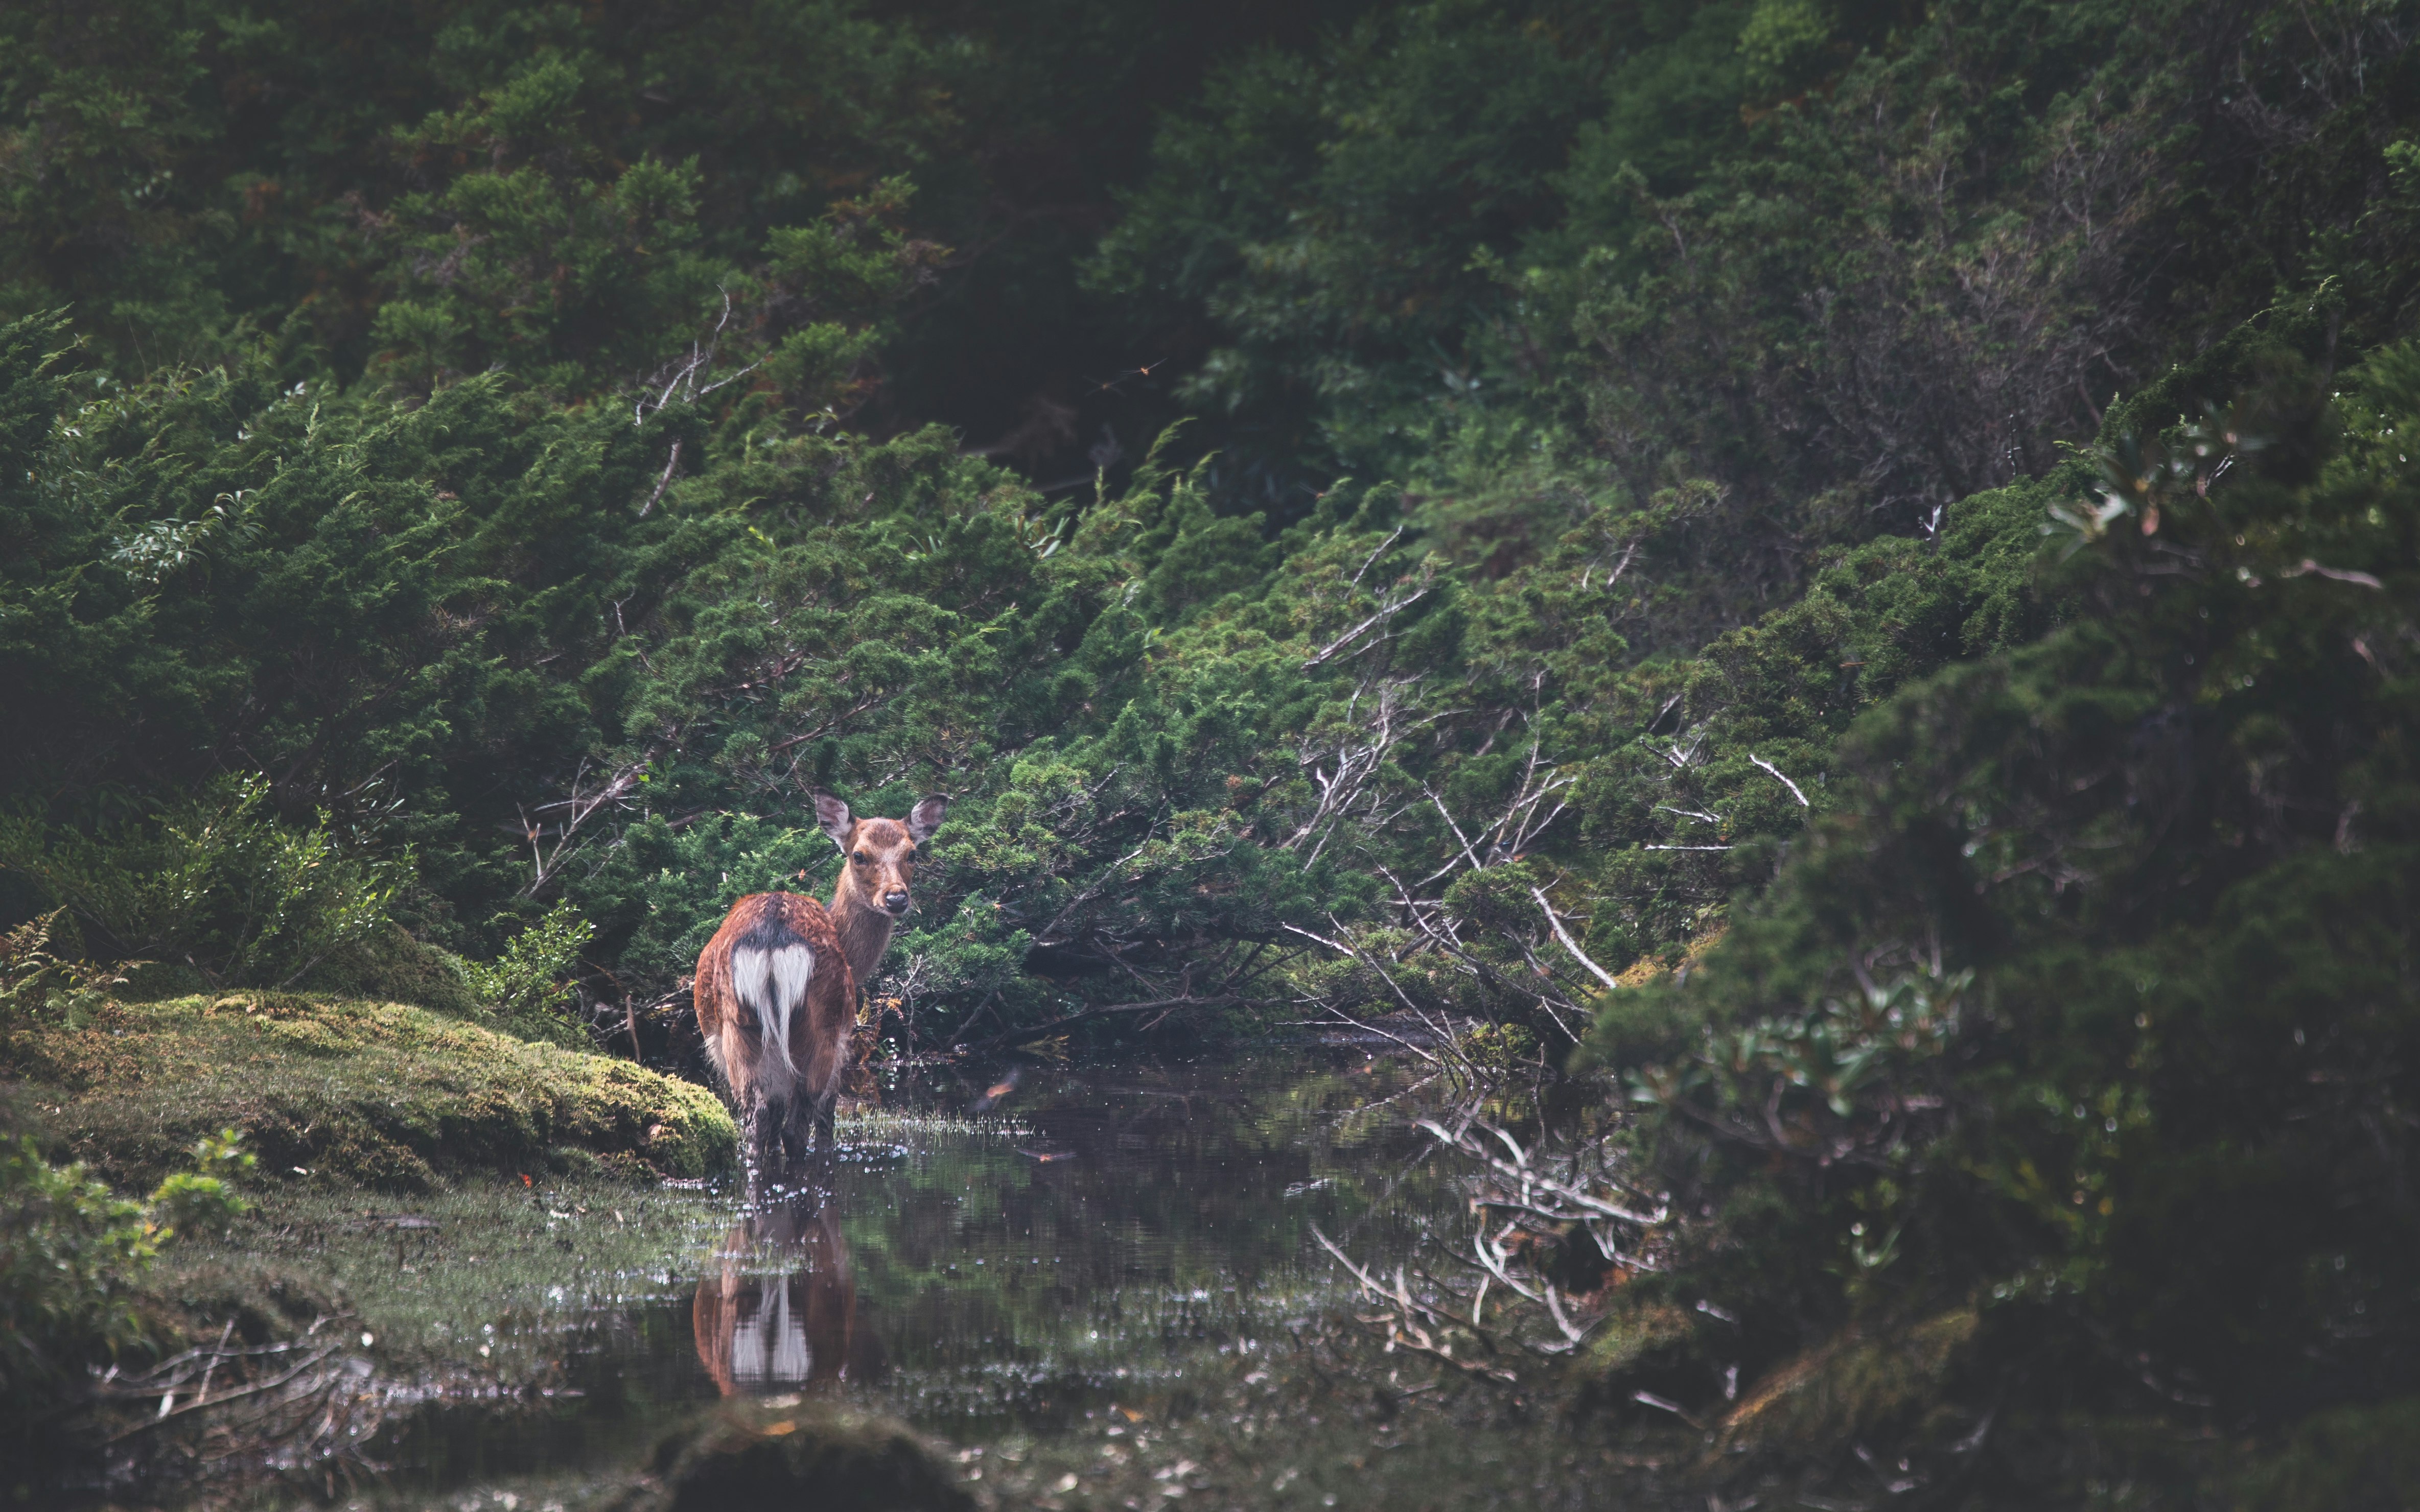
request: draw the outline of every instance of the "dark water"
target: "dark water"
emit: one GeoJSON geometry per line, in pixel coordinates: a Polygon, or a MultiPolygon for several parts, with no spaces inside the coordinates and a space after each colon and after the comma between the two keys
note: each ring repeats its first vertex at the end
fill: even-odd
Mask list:
{"type": "Polygon", "coordinates": [[[464,1488],[633,1464],[659,1427],[721,1396],[826,1394],[894,1413],[954,1445],[1050,1443],[1121,1423],[1199,1414],[1259,1357],[1347,1310],[1338,1270],[1313,1241],[1312,1225],[1362,1254],[1408,1254],[1419,1218],[1449,1200],[1414,1122],[1436,1094],[1415,1067],[1357,1053],[1300,1052],[1212,1064],[1028,1070],[992,1111],[970,1117],[986,1088],[944,1075],[896,1087],[880,1111],[842,1124],[843,1151],[811,1191],[743,1214],[734,1196],[700,1194],[700,1234],[722,1233],[674,1257],[638,1296],[556,1325],[561,1363],[552,1395],[533,1402],[439,1404],[410,1417],[380,1448],[392,1494],[454,1500],[464,1488]]]}

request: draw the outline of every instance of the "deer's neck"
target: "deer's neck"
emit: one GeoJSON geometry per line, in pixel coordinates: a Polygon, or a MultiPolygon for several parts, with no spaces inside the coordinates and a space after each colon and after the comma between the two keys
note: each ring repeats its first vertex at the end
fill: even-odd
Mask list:
{"type": "Polygon", "coordinates": [[[845,877],[828,910],[858,986],[862,989],[870,985],[875,970],[890,944],[895,921],[886,910],[875,905],[847,885],[850,879],[845,877]]]}

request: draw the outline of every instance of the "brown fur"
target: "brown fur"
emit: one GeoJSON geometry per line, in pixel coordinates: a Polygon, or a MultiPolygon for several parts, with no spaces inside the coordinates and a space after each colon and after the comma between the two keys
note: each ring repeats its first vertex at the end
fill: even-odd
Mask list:
{"type": "Polygon", "coordinates": [[[856,989],[846,954],[824,905],[812,898],[778,892],[749,895],[739,899],[699,957],[693,992],[699,1026],[708,1056],[742,1115],[752,1165],[771,1154],[777,1140],[803,1153],[810,1121],[818,1136],[829,1139],[832,1103],[846,1066],[855,1015],[856,989]],[[791,1017],[787,1047],[798,1074],[794,1084],[765,1043],[765,1028],[733,988],[731,962],[734,946],[767,921],[776,921],[807,945],[815,959],[804,1003],[791,1017]]]}
{"type": "Polygon", "coordinates": [[[751,1191],[778,1153],[804,1154],[810,1131],[818,1146],[831,1142],[834,1103],[849,1067],[859,983],[870,980],[887,948],[898,918],[908,911],[916,854],[946,816],[947,797],[930,795],[916,803],[907,820],[855,819],[839,797],[817,791],[813,799],[819,825],[845,853],[832,905],[787,893],[751,894],[739,900],[699,956],[692,998],[707,1055],[741,1114],[751,1191]],[[789,1022],[787,1064],[765,1043],[766,1027],[735,987],[732,962],[734,949],[775,926],[806,947],[814,959],[804,999],[789,1022]]]}
{"type": "Polygon", "coordinates": [[[830,1205],[790,1202],[742,1221],[728,1233],[720,1254],[721,1269],[701,1280],[692,1303],[694,1341],[701,1363],[726,1397],[747,1390],[835,1390],[843,1381],[863,1381],[880,1372],[884,1362],[879,1341],[859,1323],[850,1252],[830,1205]],[[778,1262],[788,1274],[768,1274],[768,1261],[778,1262]]]}
{"type": "Polygon", "coordinates": [[[884,906],[886,897],[912,901],[911,886],[921,848],[946,816],[948,799],[935,794],[917,802],[907,820],[853,817],[845,803],[829,794],[817,793],[814,799],[820,825],[842,849],[844,861],[830,911],[858,982],[870,983],[905,908],[895,912],[884,906]]]}

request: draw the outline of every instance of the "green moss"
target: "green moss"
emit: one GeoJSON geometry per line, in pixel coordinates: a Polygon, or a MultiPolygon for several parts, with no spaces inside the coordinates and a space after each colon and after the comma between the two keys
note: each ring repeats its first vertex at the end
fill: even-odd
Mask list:
{"type": "Polygon", "coordinates": [[[382,931],[338,950],[311,972],[305,985],[329,995],[369,998],[411,1004],[477,1020],[486,1009],[471,987],[459,960],[448,951],[417,939],[391,922],[382,931]]]}
{"type": "Polygon", "coordinates": [[[145,1185],[174,1165],[197,1137],[230,1124],[242,1128],[267,1173],[403,1190],[427,1189],[446,1172],[485,1169],[517,1173],[560,1169],[695,1177],[728,1167],[737,1157],[737,1131],[717,1099],[705,1088],[617,1059],[530,1042],[427,1011],[393,1003],[252,993],[103,1006],[78,1026],[29,1027],[0,1044],[0,1065],[31,1084],[20,1104],[55,1153],[85,1160],[124,1185],[145,1185]]]}
{"type": "Polygon", "coordinates": [[[838,1512],[971,1512],[979,1504],[947,1466],[907,1427],[890,1419],[822,1404],[795,1406],[785,1409],[737,1404],[707,1413],[697,1425],[666,1439],[657,1452],[652,1477],[616,1506],[616,1512],[676,1512],[756,1504],[810,1504],[838,1512]]]}
{"type": "Polygon", "coordinates": [[[299,1180],[257,1195],[253,1208],[222,1233],[171,1245],[142,1288],[163,1338],[207,1340],[233,1317],[238,1333],[256,1342],[305,1331],[315,1316],[346,1317],[348,1336],[371,1335],[363,1355],[394,1373],[473,1370],[516,1391],[559,1366],[566,1336],[595,1313],[659,1300],[668,1275],[687,1276],[706,1262],[730,1225],[730,1209],[712,1194],[562,1177],[537,1179],[528,1186],[510,1177],[466,1178],[447,1189],[398,1202],[299,1180]]]}
{"type": "Polygon", "coordinates": [[[1598,1329],[1580,1362],[1584,1374],[1602,1379],[1632,1369],[1649,1356],[1686,1340],[1693,1331],[1690,1317],[1679,1307],[1667,1304],[1617,1308],[1598,1329]]]}
{"type": "Polygon", "coordinates": [[[1948,1372],[1976,1333],[1979,1319],[1973,1308],[1960,1308],[1899,1327],[1846,1331],[1841,1336],[1778,1367],[1759,1383],[1723,1422],[1720,1443],[1727,1449],[1780,1446],[1803,1448],[1848,1443],[1912,1413],[1929,1399],[1935,1399],[1948,1372]]]}
{"type": "Polygon", "coordinates": [[[2420,1397],[2407,1397],[2374,1406],[2350,1407],[2318,1414],[2297,1426],[2274,1453],[2264,1456],[2238,1478],[2234,1504],[2252,1512],[2319,1512],[2323,1509],[2403,1508],[2420,1504],[2420,1397]]]}

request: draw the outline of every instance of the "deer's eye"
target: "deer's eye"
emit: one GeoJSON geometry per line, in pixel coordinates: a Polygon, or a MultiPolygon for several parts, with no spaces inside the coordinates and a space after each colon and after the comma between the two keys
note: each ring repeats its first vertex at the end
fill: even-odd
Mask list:
{"type": "Polygon", "coordinates": [[[919,858],[920,853],[915,848],[911,847],[903,854],[902,860],[912,862],[919,858]]]}
{"type": "Polygon", "coordinates": [[[854,853],[851,858],[857,865],[871,865],[871,858],[863,853],[854,853]]]}

